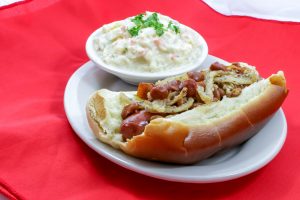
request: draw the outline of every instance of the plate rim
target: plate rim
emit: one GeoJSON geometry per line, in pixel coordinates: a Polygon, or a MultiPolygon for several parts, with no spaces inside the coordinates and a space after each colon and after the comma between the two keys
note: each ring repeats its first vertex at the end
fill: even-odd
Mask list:
{"type": "MultiPolygon", "coordinates": [[[[196,183],[208,183],[221,182],[230,180],[242,177],[252,173],[262,168],[267,165],[270,161],[274,159],[277,154],[279,153],[283,146],[287,136],[287,124],[285,115],[281,107],[278,111],[282,118],[283,128],[282,132],[279,139],[278,138],[278,143],[274,149],[268,155],[254,164],[243,169],[243,170],[220,177],[221,176],[213,176],[211,175],[206,178],[199,179],[197,176],[184,178],[181,176],[171,175],[163,175],[159,173],[153,173],[153,171],[139,168],[134,166],[134,164],[128,162],[106,152],[101,151],[93,145],[91,141],[83,136],[73,119],[72,119],[69,102],[69,100],[67,104],[67,100],[72,94],[72,88],[77,88],[71,84],[77,83],[79,86],[80,79],[95,65],[92,61],[88,61],[82,65],[76,70],[73,73],[70,77],[66,85],[64,93],[64,109],[69,123],[76,134],[82,141],[92,149],[102,156],[114,163],[127,169],[141,174],[155,178],[173,182],[196,183]]],[[[209,54],[207,58],[217,59],[222,61],[227,62],[217,57],[210,55],[209,54]]]]}

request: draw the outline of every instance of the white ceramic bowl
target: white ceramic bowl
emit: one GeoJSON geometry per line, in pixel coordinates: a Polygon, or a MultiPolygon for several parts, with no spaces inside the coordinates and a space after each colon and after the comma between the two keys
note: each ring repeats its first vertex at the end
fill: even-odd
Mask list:
{"type": "Polygon", "coordinates": [[[97,53],[93,46],[93,40],[95,36],[100,31],[102,27],[101,27],[92,33],[87,40],[86,45],[86,52],[91,61],[92,61],[100,68],[105,71],[117,76],[128,83],[136,85],[140,82],[154,82],[161,79],[172,76],[181,74],[186,72],[195,70],[200,68],[202,63],[203,63],[208,54],[208,47],[206,42],[200,34],[194,30],[186,26],[181,25],[188,29],[200,36],[196,39],[198,39],[201,45],[202,53],[201,55],[195,63],[191,65],[185,66],[175,69],[171,69],[167,71],[159,72],[137,72],[129,70],[123,69],[120,67],[110,65],[105,63],[97,53]]]}

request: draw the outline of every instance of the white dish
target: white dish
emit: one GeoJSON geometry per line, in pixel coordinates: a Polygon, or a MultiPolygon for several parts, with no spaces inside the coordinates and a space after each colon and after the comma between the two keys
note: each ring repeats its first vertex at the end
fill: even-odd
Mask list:
{"type": "MultiPolygon", "coordinates": [[[[243,144],[237,147],[221,152],[210,158],[193,165],[177,165],[165,164],[157,162],[146,161],[129,156],[120,151],[113,148],[97,140],[90,130],[86,117],[85,108],[86,103],[90,94],[101,88],[106,88],[117,91],[124,90],[135,90],[135,87],[126,83],[114,76],[101,70],[97,67],[92,62],[88,62],[78,69],[70,78],[65,90],[64,103],[66,114],[71,125],[78,136],[90,147],[100,154],[113,162],[126,168],[148,176],[171,181],[200,183],[217,182],[229,180],[241,177],[251,173],[261,168],[271,161],[278,153],[285,141],[287,130],[286,120],[282,109],[279,109],[271,119],[259,133],[243,144]]],[[[207,66],[216,61],[223,63],[227,63],[218,58],[209,55],[202,66],[207,66]]]]}
{"type": "Polygon", "coordinates": [[[86,45],[86,52],[89,58],[94,62],[96,66],[105,71],[115,75],[127,82],[136,85],[140,82],[154,82],[161,79],[172,76],[181,74],[186,72],[195,70],[201,68],[201,64],[203,63],[206,58],[208,54],[208,48],[207,44],[205,40],[199,33],[192,29],[184,25],[181,25],[184,27],[195,33],[198,37],[199,42],[201,45],[202,54],[194,64],[178,68],[179,69],[171,69],[167,71],[159,72],[137,72],[129,70],[123,69],[120,67],[116,67],[108,64],[103,61],[94,49],[93,44],[93,40],[96,35],[100,32],[101,27],[92,33],[87,40],[86,45]]]}

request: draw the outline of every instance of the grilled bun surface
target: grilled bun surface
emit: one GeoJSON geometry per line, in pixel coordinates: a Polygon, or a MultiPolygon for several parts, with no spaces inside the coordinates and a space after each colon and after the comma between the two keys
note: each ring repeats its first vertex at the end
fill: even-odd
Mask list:
{"type": "Polygon", "coordinates": [[[87,118],[92,131],[99,140],[125,152],[130,155],[149,160],[183,164],[191,164],[209,157],[220,150],[238,145],[247,140],[257,133],[269,119],[280,107],[288,93],[284,74],[280,71],[266,79],[262,79],[254,68],[244,63],[240,63],[227,66],[217,65],[211,67],[195,78],[194,74],[186,74],[176,77],[166,79],[153,84],[143,84],[139,86],[138,91],[126,92],[116,92],[105,89],[98,90],[91,95],[86,107],[87,118]],[[196,84],[195,89],[191,89],[194,82],[189,79],[195,80],[196,84]],[[174,89],[174,79],[178,83],[174,89]]]}

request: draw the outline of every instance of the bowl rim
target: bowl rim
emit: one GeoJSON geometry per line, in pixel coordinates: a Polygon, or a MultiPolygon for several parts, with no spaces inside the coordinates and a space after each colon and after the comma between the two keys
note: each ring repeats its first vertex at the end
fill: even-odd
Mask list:
{"type": "Polygon", "coordinates": [[[91,61],[95,63],[98,67],[107,72],[114,74],[118,76],[138,78],[155,79],[165,78],[166,77],[173,76],[185,73],[185,72],[192,71],[200,67],[200,66],[204,61],[208,55],[208,46],[205,40],[202,35],[193,29],[183,24],[180,24],[184,27],[195,33],[197,35],[198,39],[201,44],[202,52],[200,56],[197,61],[195,63],[180,67],[176,69],[172,69],[160,72],[137,72],[130,70],[123,69],[106,63],[102,60],[100,56],[97,55],[97,53],[93,47],[93,41],[94,37],[99,33],[99,31],[104,27],[102,26],[94,31],[88,38],[86,42],[85,48],[87,56],[89,57],[91,61]]]}

